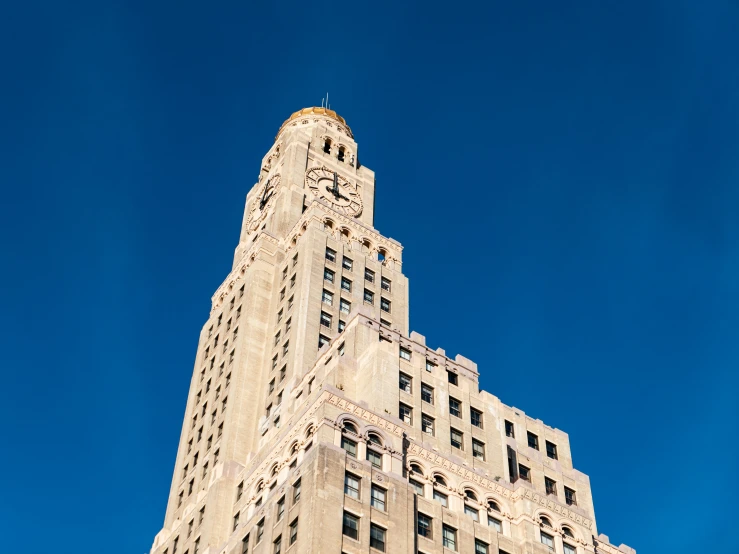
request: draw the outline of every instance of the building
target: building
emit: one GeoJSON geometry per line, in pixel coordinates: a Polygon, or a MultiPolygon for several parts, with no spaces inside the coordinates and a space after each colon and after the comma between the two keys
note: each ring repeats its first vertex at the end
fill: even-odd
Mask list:
{"type": "Polygon", "coordinates": [[[164,524],[153,543],[153,554],[412,553],[607,553],[636,554],[627,546],[614,547],[597,531],[588,476],[573,468],[568,436],[479,389],[477,364],[461,356],[450,359],[441,349],[428,349],[423,336],[408,330],[408,282],[402,271],[402,246],[373,228],[375,175],[360,163],[354,135],[344,119],[329,109],[307,108],[293,114],[279,130],[273,146],[264,157],[258,180],[247,196],[242,228],[231,271],[213,296],[211,313],[201,332],[164,524]]]}

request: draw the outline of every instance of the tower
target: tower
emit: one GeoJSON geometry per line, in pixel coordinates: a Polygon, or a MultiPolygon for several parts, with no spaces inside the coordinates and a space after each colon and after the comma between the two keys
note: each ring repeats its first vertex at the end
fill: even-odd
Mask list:
{"type": "Polygon", "coordinates": [[[633,554],[628,546],[614,547],[596,531],[589,479],[573,468],[566,434],[501,403],[497,397],[479,389],[477,365],[460,355],[449,359],[442,349],[428,349],[423,336],[408,330],[408,282],[402,271],[402,245],[373,229],[375,173],[359,163],[357,142],[345,120],[329,108],[307,108],[293,114],[280,128],[261,165],[258,179],[247,195],[243,221],[231,271],[213,296],[211,313],[201,332],[163,528],[154,539],[152,554],[248,554],[389,552],[394,554],[460,552],[517,554],[527,552],[578,554],[601,552],[633,554]]]}

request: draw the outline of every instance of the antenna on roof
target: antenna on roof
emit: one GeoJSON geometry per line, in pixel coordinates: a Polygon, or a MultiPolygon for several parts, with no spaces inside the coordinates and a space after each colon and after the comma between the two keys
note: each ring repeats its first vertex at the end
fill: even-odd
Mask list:
{"type": "Polygon", "coordinates": [[[323,108],[330,109],[330,105],[328,101],[329,96],[327,91],[325,99],[323,97],[322,100],[321,107],[323,108]]]}

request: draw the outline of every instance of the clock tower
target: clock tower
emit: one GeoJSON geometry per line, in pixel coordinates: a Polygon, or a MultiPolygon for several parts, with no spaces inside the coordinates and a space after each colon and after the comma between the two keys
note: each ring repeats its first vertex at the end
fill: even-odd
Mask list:
{"type": "Polygon", "coordinates": [[[502,403],[497,397],[480,389],[477,365],[463,356],[448,357],[442,348],[431,349],[408,325],[408,281],[402,271],[402,245],[373,228],[375,174],[359,162],[358,147],[347,121],[330,109],[312,107],[295,112],[281,126],[246,197],[243,221],[230,272],[212,296],[210,312],[201,330],[163,527],[154,539],[152,554],[241,554],[476,553],[636,554],[624,544],[617,548],[597,532],[588,477],[573,467],[567,434],[502,403]]]}

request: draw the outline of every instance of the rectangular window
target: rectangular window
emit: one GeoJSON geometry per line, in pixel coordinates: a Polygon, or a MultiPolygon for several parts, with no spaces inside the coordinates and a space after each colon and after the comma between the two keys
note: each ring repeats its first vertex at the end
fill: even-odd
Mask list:
{"type": "Polygon", "coordinates": [[[281,552],[281,535],[274,540],[273,545],[273,554],[280,554],[281,552]]]}
{"type": "Polygon", "coordinates": [[[288,273],[288,269],[289,268],[285,267],[282,272],[282,280],[285,280],[287,277],[288,273]]]}
{"type": "Polygon", "coordinates": [[[505,420],[505,428],[506,436],[508,437],[515,438],[515,434],[514,427],[513,423],[507,420],[505,420]]]}
{"type": "Polygon", "coordinates": [[[295,267],[297,265],[298,261],[298,254],[296,253],[292,260],[292,266],[295,267]]]}
{"type": "Polygon", "coordinates": [[[388,279],[382,276],[381,281],[381,286],[382,290],[389,292],[390,292],[391,288],[391,281],[388,279]]]}
{"type": "Polygon", "coordinates": [[[576,498],[576,494],[575,491],[567,487],[564,487],[566,503],[569,505],[577,506],[576,498]]]}
{"type": "Polygon", "coordinates": [[[326,249],[325,258],[327,260],[330,262],[334,263],[336,260],[336,253],[337,252],[332,249],[327,247],[326,249]]]}
{"type": "Polygon", "coordinates": [[[442,543],[444,548],[447,548],[453,551],[456,551],[456,543],[457,539],[456,535],[457,533],[455,529],[445,524],[443,527],[442,543]]]}
{"type": "Polygon", "coordinates": [[[283,366],[280,371],[279,378],[280,378],[280,382],[284,380],[286,376],[286,371],[287,367],[285,366],[283,366]]]}
{"type": "Polygon", "coordinates": [[[371,524],[370,531],[370,546],[375,549],[381,552],[385,552],[385,546],[386,530],[374,524],[371,524]]]}
{"type": "Polygon", "coordinates": [[[275,385],[275,380],[274,378],[270,381],[269,385],[269,389],[268,394],[270,394],[274,391],[275,385]]]}
{"type": "Polygon", "coordinates": [[[483,461],[485,460],[485,448],[483,443],[477,440],[473,439],[472,441],[473,457],[483,461]]]}
{"type": "Polygon", "coordinates": [[[371,505],[377,509],[382,511],[386,511],[386,490],[374,485],[373,484],[371,491],[371,505]]]}
{"type": "Polygon", "coordinates": [[[354,475],[349,473],[345,473],[344,488],[344,494],[351,497],[355,499],[359,499],[360,483],[360,478],[354,475]]]}
{"type": "Polygon", "coordinates": [[[325,267],[324,272],[324,280],[330,283],[334,283],[334,279],[335,275],[334,271],[331,270],[325,267]]]}
{"type": "Polygon", "coordinates": [[[502,533],[502,525],[501,521],[493,517],[489,516],[488,517],[488,525],[489,527],[493,527],[498,533],[502,533]]]}
{"type": "Polygon", "coordinates": [[[346,257],[343,257],[342,261],[342,265],[343,269],[345,269],[349,271],[352,271],[353,264],[352,260],[346,257]]]}
{"type": "Polygon", "coordinates": [[[340,301],[340,305],[339,309],[341,313],[348,314],[350,313],[351,307],[351,303],[348,301],[342,298],[340,301]]]}
{"type": "Polygon", "coordinates": [[[405,348],[401,347],[400,347],[399,351],[399,355],[401,359],[408,361],[412,360],[411,359],[411,351],[405,348]]]}
{"type": "Polygon", "coordinates": [[[380,304],[381,309],[382,311],[390,313],[391,311],[391,302],[383,297],[381,297],[380,304]]]}
{"type": "Polygon", "coordinates": [[[434,436],[434,418],[425,414],[422,414],[422,431],[429,435],[434,436]]]}
{"type": "Polygon", "coordinates": [[[536,450],[539,450],[539,447],[538,436],[533,433],[529,431],[527,433],[528,446],[536,450]]]}
{"type": "Polygon", "coordinates": [[[285,297],[286,292],[286,288],[283,287],[280,292],[280,301],[282,301],[285,297]]]}
{"type": "Polygon", "coordinates": [[[248,554],[249,548],[249,534],[248,534],[242,539],[242,543],[241,554],[248,554]]]}
{"type": "Polygon", "coordinates": [[[345,437],[342,437],[341,446],[347,453],[349,455],[356,458],[356,442],[353,441],[345,437]]]}
{"type": "Polygon", "coordinates": [[[402,373],[399,373],[399,388],[408,394],[412,394],[411,382],[412,384],[412,378],[406,374],[402,373]]]}
{"type": "Polygon", "coordinates": [[[557,494],[556,485],[556,481],[553,480],[547,477],[545,477],[545,484],[546,494],[548,495],[552,495],[556,496],[557,494]]]}
{"type": "Polygon", "coordinates": [[[426,371],[431,372],[436,368],[436,364],[430,361],[431,360],[426,360],[426,371]]]}
{"type": "Polygon", "coordinates": [[[576,548],[566,543],[563,543],[563,548],[564,554],[577,554],[577,552],[576,548]]]}
{"type": "Polygon", "coordinates": [[[463,433],[455,429],[451,428],[450,433],[450,439],[452,447],[458,449],[463,450],[463,433]]]}
{"type": "Polygon", "coordinates": [[[449,397],[449,413],[454,416],[461,418],[461,405],[460,401],[452,397],[449,397]]]}
{"type": "Polygon", "coordinates": [[[374,293],[368,289],[364,289],[364,292],[363,299],[365,303],[373,304],[374,300],[374,293]]]}
{"type": "Polygon", "coordinates": [[[298,518],[296,517],[290,525],[289,528],[289,545],[293,545],[297,541],[298,531],[298,518]]]}
{"type": "Polygon", "coordinates": [[[448,383],[454,385],[458,385],[458,378],[457,374],[451,371],[447,370],[448,383]]]}
{"type": "Polygon", "coordinates": [[[444,507],[448,507],[448,496],[436,490],[434,490],[433,495],[433,499],[438,502],[444,507]]]}
{"type": "Polygon", "coordinates": [[[555,444],[548,441],[545,441],[547,456],[552,459],[557,460],[558,458],[557,450],[557,446],[555,444]]]}
{"type": "Polygon", "coordinates": [[[432,518],[429,517],[419,512],[417,518],[417,531],[418,535],[422,536],[428,539],[432,539],[432,518]]]}
{"type": "Polygon", "coordinates": [[[259,544],[261,541],[263,537],[264,531],[264,526],[265,520],[263,517],[257,524],[257,529],[256,540],[255,544],[259,544]]]}
{"type": "Polygon", "coordinates": [[[330,306],[331,305],[333,304],[333,294],[330,292],[324,289],[322,293],[322,302],[330,306]]]}
{"type": "Polygon", "coordinates": [[[541,543],[553,550],[554,548],[554,541],[552,536],[543,532],[540,532],[541,539],[541,543]]]}
{"type": "Polygon", "coordinates": [[[343,331],[345,328],[346,324],[344,321],[340,320],[339,320],[337,328],[339,333],[343,332],[343,331]]]}
{"type": "Polygon", "coordinates": [[[240,514],[238,513],[236,513],[233,517],[233,529],[231,530],[235,531],[238,527],[239,522],[239,518],[240,514]]]}
{"type": "Polygon", "coordinates": [[[478,521],[479,519],[479,514],[478,510],[471,506],[465,504],[464,509],[465,514],[471,517],[474,521],[478,521]]]}
{"type": "Polygon", "coordinates": [[[432,405],[434,404],[433,397],[433,389],[431,386],[421,383],[421,396],[423,401],[432,405]]]}
{"type": "Polygon", "coordinates": [[[341,282],[341,289],[347,291],[347,292],[351,292],[352,288],[352,282],[348,279],[344,277],[342,277],[341,282]]]}
{"type": "Polygon", "coordinates": [[[424,486],[420,483],[410,478],[409,483],[414,491],[414,492],[422,497],[424,496],[424,486]]]}
{"type": "Polygon", "coordinates": [[[412,425],[412,408],[400,402],[399,407],[399,418],[409,425],[412,425]]]}
{"type": "Polygon", "coordinates": [[[488,545],[482,541],[476,538],[475,543],[475,554],[488,554],[488,545]]]}
{"type": "Polygon", "coordinates": [[[375,278],[375,274],[372,270],[368,269],[365,269],[365,280],[371,283],[373,283],[375,278]]]}
{"type": "Polygon", "coordinates": [[[289,351],[289,341],[286,341],[283,346],[283,351],[282,353],[283,357],[287,355],[289,351]]]}
{"type": "Polygon", "coordinates": [[[343,526],[342,531],[344,535],[349,537],[355,540],[358,540],[358,536],[359,518],[345,511],[343,514],[343,526]]]}
{"type": "Polygon", "coordinates": [[[289,318],[286,323],[285,326],[285,331],[286,335],[290,330],[291,328],[291,318],[289,318]]]}
{"type": "Polygon", "coordinates": [[[319,335],[318,347],[319,349],[330,342],[329,338],[321,334],[322,335],[319,335]]]}
{"type": "Polygon", "coordinates": [[[479,428],[483,428],[482,412],[474,408],[470,408],[470,413],[471,421],[472,425],[479,428]]]}
{"type": "Polygon", "coordinates": [[[368,448],[367,450],[366,459],[371,462],[372,466],[382,470],[382,455],[377,452],[373,450],[368,448]]]}
{"type": "Polygon", "coordinates": [[[284,514],[285,508],[285,496],[283,496],[278,500],[277,505],[277,521],[281,520],[284,514]]]}
{"type": "Polygon", "coordinates": [[[531,480],[530,469],[527,467],[521,464],[520,463],[518,468],[519,472],[519,475],[521,479],[525,480],[530,482],[531,480]]]}

